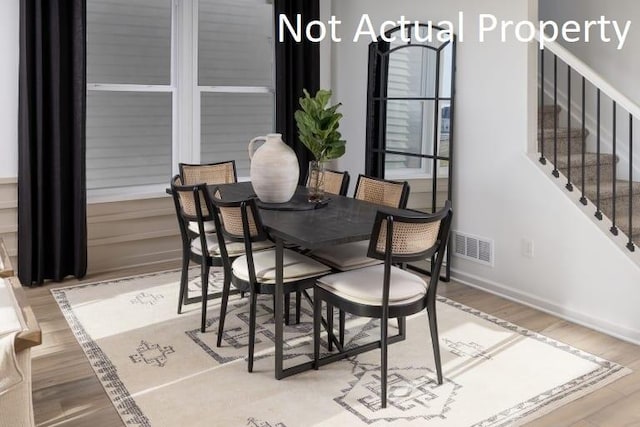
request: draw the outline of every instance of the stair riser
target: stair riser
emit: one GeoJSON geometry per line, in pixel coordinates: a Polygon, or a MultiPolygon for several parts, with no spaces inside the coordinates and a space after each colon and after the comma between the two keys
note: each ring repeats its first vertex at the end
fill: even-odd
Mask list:
{"type": "MultiPolygon", "coordinates": [[[[571,138],[571,142],[569,145],[569,139],[565,137],[557,137],[557,153],[560,155],[566,155],[569,151],[569,147],[571,150],[571,154],[582,154],[582,142],[581,138],[571,138]]],[[[552,158],[554,150],[554,142],[553,137],[549,139],[545,139],[544,144],[544,151],[545,157],[552,158]]],[[[538,146],[538,150],[541,151],[541,144],[539,139],[538,146]]]]}
{"type": "MultiPolygon", "coordinates": [[[[618,219],[623,214],[627,214],[629,206],[629,195],[618,195],[615,200],[616,200],[616,215],[618,219]]],[[[613,210],[613,206],[614,198],[605,198],[600,200],[600,210],[606,215],[610,218],[612,218],[613,210]]],[[[640,211],[640,195],[633,195],[633,203],[634,211],[640,211]]],[[[595,205],[596,201],[596,197],[590,198],[595,205]]]]}
{"type": "MultiPolygon", "coordinates": [[[[538,114],[538,122],[539,124],[542,119],[543,123],[543,127],[546,128],[553,128],[554,124],[554,115],[555,115],[559,115],[560,111],[559,108],[556,114],[551,110],[552,111],[547,111],[538,114]]],[[[558,123],[559,121],[559,116],[558,118],[558,123]]]]}

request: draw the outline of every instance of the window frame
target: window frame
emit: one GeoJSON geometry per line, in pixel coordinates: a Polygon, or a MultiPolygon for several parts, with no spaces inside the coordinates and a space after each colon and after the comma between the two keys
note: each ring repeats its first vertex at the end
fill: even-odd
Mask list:
{"type": "MultiPolygon", "coordinates": [[[[171,0],[171,45],[170,84],[166,85],[87,83],[86,93],[101,91],[150,93],[154,92],[171,93],[172,99],[172,124],[171,175],[178,174],[178,163],[200,163],[201,159],[202,110],[200,105],[204,93],[225,93],[234,94],[241,93],[270,94],[274,95],[273,114],[273,125],[275,128],[275,47],[273,52],[274,62],[272,68],[272,87],[260,86],[215,86],[199,85],[199,0],[171,0]]],[[[170,177],[167,175],[167,183],[96,189],[87,189],[87,203],[97,203],[163,197],[167,196],[166,191],[170,177]]],[[[238,180],[248,180],[248,177],[242,176],[238,180]]]]}

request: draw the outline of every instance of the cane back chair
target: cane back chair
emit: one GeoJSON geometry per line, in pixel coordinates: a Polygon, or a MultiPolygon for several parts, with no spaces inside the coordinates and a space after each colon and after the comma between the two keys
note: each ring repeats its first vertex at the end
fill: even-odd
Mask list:
{"type": "MultiPolygon", "coordinates": [[[[356,270],[332,274],[319,278],[314,289],[314,368],[318,369],[320,364],[373,349],[381,348],[381,401],[383,409],[387,403],[387,346],[392,341],[388,336],[388,318],[402,319],[426,309],[428,317],[437,375],[437,383],[442,385],[442,371],[438,338],[436,310],[436,292],[449,235],[452,217],[451,203],[447,201],[443,209],[434,214],[404,216],[387,214],[383,210],[377,213],[368,250],[369,257],[382,260],[384,263],[356,270]],[[366,344],[351,348],[336,356],[319,359],[322,300],[326,303],[328,312],[334,307],[360,316],[380,319],[380,339],[376,345],[366,344]],[[429,258],[433,260],[430,279],[428,283],[420,276],[399,268],[394,265],[429,258]]],[[[332,340],[333,329],[327,328],[330,344],[332,340]]],[[[404,325],[400,329],[400,339],[404,338],[405,330],[404,325]]]]}

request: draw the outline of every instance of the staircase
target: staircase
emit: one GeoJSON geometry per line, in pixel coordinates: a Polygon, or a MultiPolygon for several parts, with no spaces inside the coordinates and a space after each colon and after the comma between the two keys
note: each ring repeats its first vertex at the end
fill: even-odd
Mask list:
{"type": "Polygon", "coordinates": [[[618,160],[613,154],[592,152],[587,151],[585,141],[590,134],[580,128],[559,127],[560,115],[563,110],[556,105],[544,105],[539,112],[538,149],[542,154],[541,158],[551,163],[560,174],[553,174],[559,179],[563,176],[567,181],[567,190],[580,192],[582,204],[594,206],[594,216],[599,220],[607,220],[611,222],[611,232],[616,235],[621,232],[630,238],[629,250],[635,250],[634,244],[640,244],[640,182],[616,179],[618,160]],[[632,217],[629,217],[630,198],[632,217]]]}

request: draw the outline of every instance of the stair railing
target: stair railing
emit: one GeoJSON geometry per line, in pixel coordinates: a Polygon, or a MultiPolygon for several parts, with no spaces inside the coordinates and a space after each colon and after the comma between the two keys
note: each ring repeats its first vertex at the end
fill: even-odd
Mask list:
{"type": "MultiPolygon", "coordinates": [[[[628,237],[627,248],[633,252],[640,236],[638,232],[634,236],[634,159],[633,155],[634,121],[640,118],[640,107],[615,88],[581,60],[558,43],[545,40],[544,49],[540,49],[539,87],[540,91],[539,100],[539,137],[540,163],[546,164],[549,159],[553,164],[552,176],[560,179],[559,158],[562,154],[558,152],[559,124],[559,92],[560,88],[559,73],[563,67],[567,70],[564,89],[567,133],[566,167],[564,171],[567,180],[566,189],[570,192],[574,191],[574,185],[580,187],[581,194],[580,202],[587,207],[589,198],[595,199],[595,217],[600,221],[604,219],[602,208],[602,191],[603,179],[611,178],[612,204],[606,213],[612,222],[610,233],[618,236],[620,228],[628,237]],[[595,127],[595,160],[596,172],[595,192],[587,193],[586,171],[587,167],[587,139],[588,127],[595,127]],[[610,153],[604,153],[602,125],[603,95],[610,99],[612,108],[610,131],[611,138],[610,153]],[[577,153],[572,153],[572,122],[580,122],[580,131],[579,162],[573,161],[580,169],[579,183],[573,180],[572,159],[577,153]],[[628,187],[627,221],[621,224],[617,223],[620,212],[617,205],[617,199],[620,194],[618,181],[624,182],[628,187]],[[547,102],[553,102],[553,122],[552,149],[551,154],[545,137],[545,117],[544,108],[547,102]],[[619,170],[617,163],[621,154],[619,138],[627,139],[626,160],[628,164],[628,172],[619,170]],[[610,177],[602,177],[603,156],[611,154],[612,173],[610,177]],[[622,135],[618,128],[623,119],[619,119],[618,109],[625,114],[619,117],[627,116],[628,128],[627,135],[622,135]],[[595,121],[588,126],[587,115],[591,108],[595,109],[595,121]],[[588,89],[595,92],[595,103],[586,101],[588,89]],[[578,100],[572,92],[572,81],[578,83],[578,100]],[[545,63],[551,55],[552,67],[545,63]],[[552,73],[548,83],[546,73],[552,73]],[[548,154],[552,155],[552,159],[547,158],[548,154]]],[[[640,191],[636,195],[640,198],[640,191]]]]}

